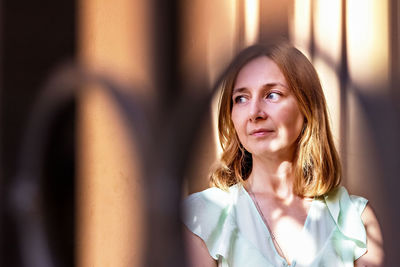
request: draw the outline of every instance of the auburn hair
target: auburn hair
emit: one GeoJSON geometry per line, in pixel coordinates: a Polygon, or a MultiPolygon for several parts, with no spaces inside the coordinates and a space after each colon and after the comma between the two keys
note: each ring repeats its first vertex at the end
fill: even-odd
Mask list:
{"type": "Polygon", "coordinates": [[[339,157],[334,144],[329,122],[326,102],[318,75],[310,61],[296,48],[286,43],[281,43],[272,45],[254,45],[242,51],[230,65],[220,85],[221,91],[219,102],[218,128],[220,143],[223,151],[219,162],[211,174],[210,180],[211,184],[225,190],[234,184],[241,183],[249,177],[252,169],[252,155],[246,151],[240,142],[231,119],[232,105],[232,93],[236,78],[241,68],[253,59],[263,56],[270,58],[278,65],[297,100],[299,108],[304,117],[303,129],[297,140],[297,146],[294,161],[294,177],[293,190],[297,195],[309,197],[320,196],[330,191],[339,185],[341,180],[341,166],[339,157]]]}

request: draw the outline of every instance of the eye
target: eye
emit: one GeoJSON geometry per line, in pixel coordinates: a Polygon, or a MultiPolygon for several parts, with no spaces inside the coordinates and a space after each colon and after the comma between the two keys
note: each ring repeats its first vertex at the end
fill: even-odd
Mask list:
{"type": "Polygon", "coordinates": [[[266,98],[270,100],[275,101],[279,100],[279,99],[281,96],[282,95],[276,92],[271,92],[267,94],[266,98]]]}
{"type": "Polygon", "coordinates": [[[234,103],[239,103],[237,104],[241,103],[245,103],[247,100],[247,99],[244,95],[241,95],[234,97],[234,103]]]}

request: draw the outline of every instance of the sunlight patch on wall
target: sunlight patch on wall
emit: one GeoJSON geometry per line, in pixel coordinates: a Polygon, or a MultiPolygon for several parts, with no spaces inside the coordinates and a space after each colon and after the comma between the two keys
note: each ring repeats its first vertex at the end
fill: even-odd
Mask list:
{"type": "Polygon", "coordinates": [[[294,46],[295,46],[305,54],[309,59],[310,57],[309,50],[311,33],[310,10],[310,0],[294,0],[294,10],[290,23],[289,22],[290,28],[290,38],[294,46]]]}
{"type": "Polygon", "coordinates": [[[354,83],[363,88],[369,88],[380,87],[387,84],[389,75],[389,27],[388,4],[388,0],[352,0],[347,2],[347,43],[349,67],[350,76],[354,83]]]}
{"type": "Polygon", "coordinates": [[[248,46],[253,44],[257,42],[259,37],[259,17],[260,11],[259,0],[245,0],[245,45],[248,46]]]}
{"type": "Polygon", "coordinates": [[[314,18],[314,35],[318,53],[322,53],[337,66],[340,62],[341,48],[341,1],[334,1],[332,0],[328,1],[321,0],[315,1],[314,18]]]}

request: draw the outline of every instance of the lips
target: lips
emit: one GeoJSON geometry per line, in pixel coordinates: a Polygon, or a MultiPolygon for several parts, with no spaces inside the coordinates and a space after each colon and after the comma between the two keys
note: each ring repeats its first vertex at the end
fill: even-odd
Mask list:
{"type": "Polygon", "coordinates": [[[264,128],[261,128],[253,130],[250,132],[251,137],[252,136],[263,136],[273,133],[271,132],[275,132],[273,130],[264,128]]]}

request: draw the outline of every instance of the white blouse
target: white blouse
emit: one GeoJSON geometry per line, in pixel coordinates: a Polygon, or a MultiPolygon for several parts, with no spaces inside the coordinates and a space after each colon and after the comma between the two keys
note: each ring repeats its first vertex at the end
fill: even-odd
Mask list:
{"type": "Polygon", "coordinates": [[[354,266],[354,261],[366,252],[366,231],[361,219],[361,214],[367,203],[367,199],[356,196],[350,196],[344,187],[339,187],[323,197],[313,199],[299,240],[293,240],[298,248],[290,266],[277,252],[270,234],[250,196],[242,186],[238,184],[231,187],[228,192],[214,187],[188,196],[184,201],[183,206],[184,212],[183,221],[189,230],[201,238],[205,243],[211,256],[218,261],[219,266],[239,267],[248,266],[252,267],[281,266],[311,267],[322,266],[331,267],[354,266]]]}

